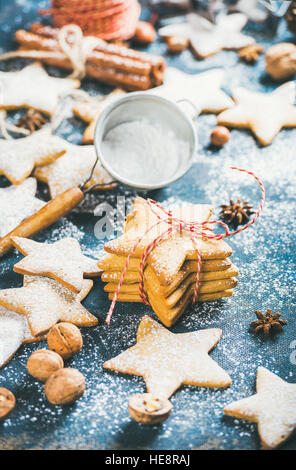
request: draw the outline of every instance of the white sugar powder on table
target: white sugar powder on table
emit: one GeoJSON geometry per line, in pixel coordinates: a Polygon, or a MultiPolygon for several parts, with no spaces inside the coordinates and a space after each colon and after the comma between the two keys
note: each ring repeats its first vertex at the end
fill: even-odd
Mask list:
{"type": "Polygon", "coordinates": [[[103,139],[102,146],[102,151],[106,160],[108,161],[113,170],[117,172],[120,176],[125,177],[138,184],[158,184],[167,179],[173,177],[181,166],[182,160],[188,157],[190,148],[189,143],[184,140],[178,139],[173,131],[163,126],[158,126],[144,119],[135,121],[131,121],[120,124],[110,130],[103,139]]]}

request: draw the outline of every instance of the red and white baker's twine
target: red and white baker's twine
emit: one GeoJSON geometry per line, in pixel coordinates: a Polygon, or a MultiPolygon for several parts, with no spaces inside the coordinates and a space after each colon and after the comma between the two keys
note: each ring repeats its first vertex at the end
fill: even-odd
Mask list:
{"type": "Polygon", "coordinates": [[[170,226],[165,230],[146,247],[141,258],[139,274],[140,279],[139,284],[139,292],[142,302],[147,305],[150,305],[144,289],[144,272],[145,264],[151,252],[169,235],[174,232],[186,232],[190,237],[193,243],[197,258],[196,280],[194,289],[193,302],[194,304],[197,298],[198,292],[201,264],[201,255],[196,240],[201,237],[218,240],[237,234],[245,230],[251,225],[255,223],[261,212],[265,201],[265,190],[262,181],[252,172],[232,166],[231,169],[245,173],[253,177],[258,183],[261,190],[261,203],[253,219],[244,226],[234,231],[230,232],[229,227],[224,223],[220,221],[205,221],[201,223],[193,222],[187,222],[184,220],[173,217],[171,211],[167,211],[159,204],[149,198],[146,202],[158,220],[155,224],[148,229],[142,236],[138,238],[132,249],[129,253],[116,290],[105,322],[109,324],[112,316],[119,293],[131,258],[140,243],[150,232],[162,223],[166,223],[170,226]],[[213,232],[202,230],[212,224],[217,224],[221,226],[225,229],[225,233],[221,234],[209,234],[213,232]],[[164,215],[163,219],[154,208],[160,209],[164,215]]]}

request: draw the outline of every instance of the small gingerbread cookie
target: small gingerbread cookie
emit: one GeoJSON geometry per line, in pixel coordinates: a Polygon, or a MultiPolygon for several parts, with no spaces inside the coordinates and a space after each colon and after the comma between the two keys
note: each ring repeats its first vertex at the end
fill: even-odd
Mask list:
{"type": "Polygon", "coordinates": [[[148,316],[144,316],[140,323],[137,334],[137,343],[114,358],[104,363],[104,368],[127,374],[142,376],[145,381],[148,392],[160,398],[169,398],[182,384],[216,388],[231,386],[231,380],[229,376],[217,363],[212,360],[208,354],[218,343],[223,333],[220,329],[208,329],[182,334],[174,334],[169,331],[153,320],[148,316]]]}
{"type": "Polygon", "coordinates": [[[27,137],[14,140],[8,140],[0,139],[0,174],[5,175],[9,181],[15,184],[21,184],[32,172],[34,167],[47,165],[53,162],[66,152],[66,148],[65,141],[59,137],[52,134],[50,128],[46,127],[27,137]]]}
{"type": "Polygon", "coordinates": [[[296,106],[294,106],[295,98],[295,86],[292,81],[286,83],[270,93],[261,93],[252,91],[239,87],[234,89],[232,93],[236,104],[232,109],[222,112],[218,117],[218,123],[226,126],[251,129],[261,144],[265,146],[270,144],[283,127],[289,128],[296,127],[296,106]]]}
{"type": "Polygon", "coordinates": [[[35,178],[27,178],[22,184],[15,186],[14,185],[4,188],[0,188],[0,238],[5,236],[20,224],[25,219],[29,217],[41,209],[46,203],[36,198],[35,195],[37,188],[37,183],[35,178]]]}
{"type": "Polygon", "coordinates": [[[52,244],[40,243],[29,239],[18,237],[11,237],[12,241],[15,247],[26,257],[14,266],[14,271],[26,275],[34,275],[51,277],[75,293],[79,293],[83,286],[83,276],[92,277],[100,274],[96,261],[83,255],[78,241],[73,238],[64,238],[52,244]]]}
{"type": "Polygon", "coordinates": [[[159,28],[159,33],[160,37],[167,38],[174,36],[178,36],[186,38],[190,41],[192,49],[199,58],[203,59],[215,54],[223,49],[227,49],[236,50],[254,43],[255,41],[253,37],[245,35],[241,31],[247,23],[247,17],[243,14],[238,13],[230,15],[218,15],[216,24],[214,24],[198,14],[192,13],[187,15],[186,22],[180,24],[180,22],[159,28]]]}
{"type": "Polygon", "coordinates": [[[33,336],[30,331],[27,320],[25,316],[9,310],[3,307],[0,307],[0,368],[7,364],[12,358],[16,352],[23,344],[44,340],[46,336],[33,336]]]}
{"type": "Polygon", "coordinates": [[[188,74],[182,71],[172,67],[166,67],[164,84],[145,92],[166,98],[175,102],[188,99],[189,103],[184,102],[180,103],[181,108],[193,118],[197,112],[205,112],[218,113],[233,106],[233,100],[221,89],[225,74],[224,69],[214,69],[197,74],[188,74]]]}
{"type": "Polygon", "coordinates": [[[60,321],[67,321],[82,326],[93,326],[97,324],[98,320],[84,308],[80,302],[89,292],[94,284],[92,280],[83,280],[83,288],[80,293],[76,295],[72,292],[50,278],[35,276],[24,276],[24,282],[23,287],[17,288],[4,289],[0,290],[0,305],[6,308],[26,316],[32,335],[39,335],[47,331],[55,324],[60,321]]]}
{"type": "Polygon", "coordinates": [[[94,134],[97,121],[99,117],[106,107],[110,104],[116,101],[120,98],[126,94],[126,92],[120,89],[115,89],[109,94],[97,97],[88,96],[86,101],[78,100],[76,101],[73,107],[73,113],[78,117],[89,124],[85,130],[83,137],[83,144],[93,144],[94,140],[94,134]]]}
{"type": "Polygon", "coordinates": [[[11,72],[0,71],[0,88],[2,91],[2,98],[0,102],[0,109],[13,109],[26,107],[33,108],[50,115],[54,113],[61,97],[72,92],[72,91],[80,86],[80,81],[68,78],[58,78],[49,76],[40,63],[36,62],[19,71],[11,72]]]}
{"type": "MultiPolygon", "coordinates": [[[[36,168],[35,175],[38,180],[48,183],[52,199],[53,198],[70,188],[82,185],[88,179],[90,175],[96,160],[96,155],[94,145],[84,146],[75,145],[65,141],[67,152],[55,162],[47,166],[36,168]]],[[[96,184],[104,186],[96,189],[110,189],[114,187],[114,180],[98,161],[93,176],[86,186],[86,189],[96,184]]]]}
{"type": "Polygon", "coordinates": [[[272,449],[280,445],[287,440],[296,428],[296,384],[286,382],[277,375],[262,366],[257,369],[256,394],[228,405],[224,409],[224,413],[229,416],[258,423],[258,430],[262,444],[265,449],[272,449]]]}

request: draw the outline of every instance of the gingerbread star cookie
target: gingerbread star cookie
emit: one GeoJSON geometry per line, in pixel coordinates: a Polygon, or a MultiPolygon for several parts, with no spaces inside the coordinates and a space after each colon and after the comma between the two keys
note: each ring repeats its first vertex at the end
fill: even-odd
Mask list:
{"type": "Polygon", "coordinates": [[[25,219],[41,209],[46,203],[34,197],[37,189],[37,183],[35,178],[28,178],[21,184],[17,186],[11,186],[4,188],[0,188],[0,238],[3,237],[20,224],[25,219]]]}
{"type": "Polygon", "coordinates": [[[88,280],[83,280],[83,288],[80,293],[76,295],[72,292],[64,287],[56,281],[49,278],[36,276],[25,276],[23,287],[0,290],[0,305],[8,309],[26,316],[32,335],[38,335],[47,331],[55,324],[60,321],[66,321],[79,326],[93,326],[97,324],[98,320],[82,306],[81,301],[91,289],[94,281],[88,280]]]}
{"type": "Polygon", "coordinates": [[[75,293],[79,293],[83,286],[83,276],[97,276],[102,272],[98,269],[96,261],[82,254],[79,242],[73,238],[64,238],[52,244],[40,243],[26,238],[16,237],[11,237],[14,246],[26,257],[14,266],[14,271],[26,275],[33,275],[46,276],[54,279],[75,293]]]}
{"type": "Polygon", "coordinates": [[[120,89],[115,89],[110,93],[106,95],[100,97],[96,97],[88,96],[86,101],[80,100],[76,101],[73,107],[73,113],[78,117],[89,124],[85,130],[83,137],[83,144],[92,144],[94,141],[94,136],[96,124],[99,117],[106,107],[110,104],[114,102],[126,94],[126,92],[120,89]]]}
{"type": "MultiPolygon", "coordinates": [[[[75,186],[79,186],[85,182],[89,177],[95,162],[96,157],[95,148],[93,145],[85,146],[74,145],[65,141],[67,152],[61,157],[53,163],[49,165],[37,168],[35,174],[38,180],[48,183],[52,199],[59,194],[75,186]]],[[[96,189],[111,189],[114,185],[114,180],[98,161],[93,176],[86,186],[88,188],[96,184],[104,185],[105,186],[96,189]]]]}
{"type": "Polygon", "coordinates": [[[190,42],[193,50],[199,58],[203,59],[214,54],[224,49],[236,50],[251,44],[255,42],[254,38],[240,32],[247,23],[247,17],[242,14],[222,15],[218,16],[216,24],[214,24],[197,14],[192,13],[187,15],[186,22],[173,24],[164,27],[159,29],[159,35],[164,38],[175,36],[186,37],[190,42]]]}
{"type": "Polygon", "coordinates": [[[224,78],[225,73],[223,69],[215,69],[197,74],[188,74],[172,67],[168,67],[165,72],[164,84],[145,92],[151,94],[160,96],[175,101],[187,99],[194,105],[184,102],[179,104],[193,117],[196,113],[194,107],[200,112],[207,112],[218,113],[233,106],[233,101],[221,88],[224,78]]]}
{"type": "Polygon", "coordinates": [[[288,439],[288,438],[296,428],[296,384],[292,384],[285,381],[270,371],[263,367],[259,367],[257,371],[256,394],[228,405],[224,409],[225,414],[236,418],[243,419],[258,423],[258,430],[264,449],[272,449],[278,446],[288,439]]]}
{"type": "Polygon", "coordinates": [[[104,363],[104,368],[123,373],[143,376],[147,387],[147,391],[160,398],[168,398],[183,384],[196,386],[211,387],[227,387],[231,385],[231,378],[217,363],[210,358],[208,354],[218,343],[223,333],[220,329],[208,329],[182,334],[174,334],[153,320],[148,316],[144,316],[140,323],[137,334],[137,343],[114,358],[104,363]]]}
{"type": "Polygon", "coordinates": [[[52,135],[50,128],[46,128],[35,132],[30,136],[14,140],[8,140],[0,139],[0,173],[6,176],[8,180],[14,184],[19,184],[25,180],[32,172],[35,166],[41,166],[50,164],[66,152],[65,141],[57,136],[52,135]]]}
{"type": "Polygon", "coordinates": [[[294,106],[295,98],[295,85],[291,80],[270,93],[261,93],[252,91],[239,87],[235,88],[232,93],[236,104],[232,109],[222,112],[218,117],[218,123],[233,127],[251,129],[259,141],[263,145],[269,145],[282,128],[287,127],[296,127],[296,106],[294,106]]]}
{"type": "Polygon", "coordinates": [[[2,92],[2,99],[0,102],[0,109],[13,109],[26,107],[33,108],[50,115],[54,112],[61,97],[71,92],[80,86],[80,81],[67,78],[58,78],[49,76],[40,63],[36,62],[26,67],[19,71],[13,72],[6,72],[0,71],[0,88],[2,92]]]}
{"type": "Polygon", "coordinates": [[[24,344],[43,340],[46,336],[41,336],[37,337],[32,335],[29,328],[27,320],[25,316],[9,310],[3,307],[0,307],[0,368],[7,364],[19,348],[24,344]]]}
{"type": "MultiPolygon", "coordinates": [[[[145,234],[158,220],[156,213],[163,219],[163,213],[158,209],[154,207],[155,214],[143,198],[138,197],[134,199],[133,212],[128,214],[125,225],[125,230],[124,234],[117,238],[106,243],[104,247],[105,251],[118,255],[128,255],[141,236],[141,241],[134,252],[134,257],[141,257],[145,249],[155,238],[168,229],[169,225],[168,221],[163,222],[145,234]]],[[[148,263],[158,275],[158,278],[162,284],[170,284],[177,274],[186,259],[196,259],[196,253],[194,245],[189,235],[185,233],[181,233],[177,231],[170,235],[154,248],[148,259],[148,263]]],[[[200,237],[196,239],[202,260],[223,259],[227,258],[233,253],[228,244],[223,240],[204,239],[200,237]]],[[[189,222],[194,221],[198,223],[208,221],[213,211],[212,207],[208,205],[193,205],[189,204],[178,208],[173,208],[172,212],[172,216],[189,222]]]]}

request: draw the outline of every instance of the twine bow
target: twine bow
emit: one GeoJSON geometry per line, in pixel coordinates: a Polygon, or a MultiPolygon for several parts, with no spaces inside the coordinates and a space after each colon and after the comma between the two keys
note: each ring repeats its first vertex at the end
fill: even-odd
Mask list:
{"type": "Polygon", "coordinates": [[[235,235],[245,230],[251,225],[255,223],[261,212],[265,201],[265,191],[264,186],[260,179],[252,172],[232,166],[231,169],[245,173],[253,177],[259,184],[261,191],[261,203],[254,217],[244,226],[234,231],[230,231],[228,226],[224,222],[215,220],[213,221],[206,221],[199,223],[193,221],[189,222],[172,216],[171,211],[167,211],[158,203],[153,200],[149,199],[146,202],[149,207],[158,220],[155,224],[154,224],[141,236],[137,240],[132,249],[129,253],[116,290],[105,322],[109,324],[112,316],[119,293],[131,258],[137,248],[141,242],[150,232],[161,224],[165,223],[170,226],[153,240],[145,249],[141,257],[139,274],[140,278],[139,285],[139,292],[142,302],[147,305],[150,305],[144,287],[144,270],[146,262],[151,252],[166,238],[173,233],[185,233],[191,238],[197,258],[197,262],[196,279],[194,288],[193,303],[195,303],[197,299],[199,284],[201,264],[201,256],[197,241],[198,238],[203,237],[210,239],[220,240],[227,237],[235,235]],[[220,234],[215,234],[209,230],[209,225],[216,224],[224,228],[224,233],[220,234]],[[162,218],[156,210],[157,207],[162,213],[162,218]]]}
{"type": "Polygon", "coordinates": [[[81,80],[86,76],[86,62],[89,55],[97,46],[102,45],[104,41],[94,36],[88,36],[84,37],[81,29],[78,25],[70,24],[62,27],[59,31],[58,38],[59,44],[63,52],[70,61],[74,71],[69,76],[69,78],[73,78],[81,80]]]}

